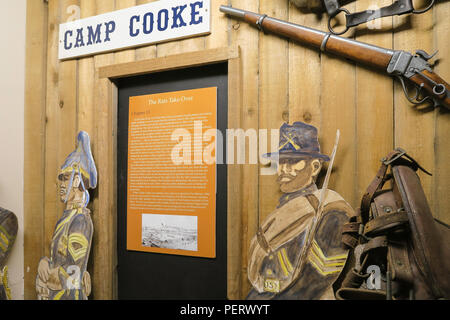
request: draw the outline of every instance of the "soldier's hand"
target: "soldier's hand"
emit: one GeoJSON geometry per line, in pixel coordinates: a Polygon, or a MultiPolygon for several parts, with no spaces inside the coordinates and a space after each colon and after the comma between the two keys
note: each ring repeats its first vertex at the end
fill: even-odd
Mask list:
{"type": "Polygon", "coordinates": [[[45,257],[41,259],[38,266],[38,273],[39,277],[43,282],[47,282],[49,278],[50,270],[49,261],[47,257],[45,257]]]}
{"type": "Polygon", "coordinates": [[[91,279],[90,275],[88,271],[85,271],[82,278],[82,282],[83,290],[87,298],[90,295],[91,291],[91,279]]]}
{"type": "Polygon", "coordinates": [[[38,300],[48,300],[49,294],[49,290],[45,283],[39,278],[41,277],[37,277],[36,284],[36,292],[38,296],[38,300]]]}

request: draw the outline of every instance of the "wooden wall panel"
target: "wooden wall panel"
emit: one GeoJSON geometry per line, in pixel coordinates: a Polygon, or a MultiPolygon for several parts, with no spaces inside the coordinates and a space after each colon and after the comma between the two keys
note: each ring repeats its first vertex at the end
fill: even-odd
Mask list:
{"type": "MultiPolygon", "coordinates": [[[[319,128],[321,151],[327,154],[331,154],[335,139],[337,129],[340,129],[340,136],[339,145],[333,169],[333,174],[330,178],[329,185],[329,189],[335,190],[345,198],[349,203],[354,204],[356,201],[356,189],[357,177],[354,173],[356,170],[356,112],[357,108],[356,93],[356,68],[354,63],[326,54],[321,54],[321,84],[320,101],[321,123],[319,128]]],[[[355,12],[355,3],[352,2],[345,7],[350,11],[355,12]]],[[[347,37],[353,37],[350,31],[347,37]]]]}
{"type": "MultiPolygon", "coordinates": [[[[135,55],[136,49],[125,49],[127,50],[122,50],[115,53],[115,63],[120,63],[134,61],[135,59],[135,55]]],[[[136,0],[115,0],[115,10],[118,10],[127,8],[132,7],[136,5],[136,0]]]]}
{"type": "MultiPolygon", "coordinates": [[[[92,111],[94,108],[95,80],[95,70],[94,57],[90,56],[79,59],[78,64],[78,112],[77,131],[84,130],[90,135],[91,139],[95,140],[94,133],[94,128],[95,124],[94,119],[94,115],[92,111]]],[[[96,2],[91,0],[80,0],[80,12],[81,18],[85,18],[96,15],[96,2]]]]}
{"type": "MultiPolygon", "coordinates": [[[[288,87],[289,64],[288,41],[274,35],[266,35],[260,31],[259,38],[259,129],[278,129],[285,121],[289,121],[288,87]]],[[[267,216],[276,206],[281,195],[274,175],[259,175],[259,223],[262,223],[267,216]]],[[[288,20],[288,2],[273,0],[260,1],[260,6],[259,11],[283,20],[288,20]]],[[[270,150],[270,144],[267,149],[270,150]]]]}
{"type": "MultiPolygon", "coordinates": [[[[150,46],[146,46],[139,48],[136,49],[136,60],[141,60],[155,58],[156,56],[156,45],[148,45],[150,46]]],[[[136,0],[136,4],[139,5],[146,4],[151,2],[158,1],[156,0],[136,0]]]]}
{"type": "Polygon", "coordinates": [[[45,164],[45,182],[44,186],[45,194],[44,208],[45,212],[44,232],[45,236],[44,239],[45,255],[49,255],[49,247],[53,230],[58,217],[62,213],[58,213],[59,200],[57,197],[58,188],[57,187],[57,177],[58,167],[62,164],[58,162],[58,145],[57,141],[59,133],[59,95],[59,62],[57,54],[58,42],[58,26],[60,22],[60,7],[58,1],[48,1],[48,31],[47,64],[46,108],[45,164]]]}
{"type": "MultiPolygon", "coordinates": [[[[447,138],[450,131],[450,112],[442,108],[434,111],[435,122],[434,127],[434,147],[435,163],[432,182],[433,186],[432,193],[434,197],[431,207],[434,213],[435,217],[450,225],[450,198],[448,195],[450,188],[450,172],[449,168],[450,148],[450,139],[447,138]]],[[[432,52],[439,50],[438,55],[440,62],[436,67],[436,71],[448,82],[450,78],[450,37],[448,36],[450,31],[450,20],[447,15],[450,11],[450,2],[438,2],[433,9],[433,45],[432,52]]]]}
{"type": "MultiPolygon", "coordinates": [[[[393,96],[390,94],[379,94],[391,92],[393,87],[393,79],[380,72],[375,72],[367,68],[357,66],[356,69],[356,146],[356,170],[358,174],[355,182],[356,202],[361,198],[381,164],[380,159],[393,149],[394,145],[393,132],[393,96]]],[[[381,19],[375,20],[366,25],[358,27],[355,37],[356,40],[387,48],[392,48],[392,33],[393,17],[386,17],[381,19]],[[374,29],[367,29],[368,26],[374,29]]],[[[356,2],[356,11],[362,11],[367,9],[373,4],[373,0],[362,0],[356,2]]],[[[391,4],[390,0],[376,2],[380,6],[386,6],[391,4]]]]}
{"type": "MultiPolygon", "coordinates": [[[[113,299],[116,288],[116,278],[105,278],[105,274],[115,274],[117,264],[115,251],[111,252],[112,248],[116,248],[116,238],[111,233],[115,223],[115,215],[111,214],[112,206],[116,205],[115,200],[111,198],[110,191],[108,185],[114,177],[109,173],[107,148],[105,151],[105,144],[112,142],[113,138],[107,135],[106,131],[108,124],[108,120],[105,116],[112,93],[107,81],[104,79],[95,78],[94,109],[91,111],[95,120],[95,139],[92,145],[93,156],[97,166],[98,172],[98,183],[96,191],[97,197],[94,198],[94,208],[92,216],[94,226],[93,245],[90,271],[92,276],[92,299],[113,299]]],[[[94,57],[95,68],[97,69],[103,66],[113,64],[115,53],[99,54],[94,57]]],[[[97,15],[115,10],[115,1],[105,0],[96,0],[97,15]]]]}
{"type": "MultiPolygon", "coordinates": [[[[238,45],[241,50],[241,64],[246,67],[242,69],[242,91],[246,93],[242,95],[241,125],[243,130],[247,131],[249,129],[259,130],[259,101],[258,97],[259,89],[259,74],[258,70],[259,64],[259,53],[258,49],[259,41],[259,34],[254,28],[240,21],[229,19],[227,28],[231,34],[229,46],[232,43],[238,45]]],[[[248,249],[252,238],[259,226],[259,168],[258,164],[245,164],[242,169],[242,180],[247,182],[242,185],[242,201],[241,205],[242,227],[242,259],[241,270],[242,274],[241,289],[241,297],[245,297],[251,286],[247,276],[248,249]]],[[[259,9],[259,1],[252,1],[251,4],[244,0],[233,0],[231,5],[238,8],[245,8],[256,13],[259,9]]]]}
{"type": "Polygon", "coordinates": [[[25,131],[24,135],[25,141],[24,150],[25,154],[24,165],[24,210],[25,214],[24,225],[24,245],[25,249],[24,262],[24,299],[31,299],[35,298],[35,280],[39,259],[44,255],[46,235],[44,231],[45,216],[44,203],[45,196],[43,187],[45,182],[45,141],[46,97],[47,33],[47,5],[43,2],[30,0],[27,4],[27,28],[25,100],[25,131]]]}
{"type": "MultiPolygon", "coordinates": [[[[394,120],[395,131],[394,129],[395,147],[402,147],[422,165],[427,170],[432,173],[435,173],[434,125],[435,113],[429,109],[411,107],[410,103],[404,97],[400,84],[396,80],[394,94],[394,103],[395,107],[394,120]]],[[[433,49],[433,12],[432,10],[420,15],[402,16],[394,17],[394,28],[398,30],[394,35],[394,49],[400,49],[414,52],[418,48],[430,53],[433,49]]],[[[433,203],[436,196],[432,193],[433,185],[433,178],[427,175],[422,172],[418,172],[425,193],[429,202],[433,203]]],[[[424,5],[426,1],[418,1],[417,6],[424,5]]]]}
{"type": "MultiPolygon", "coordinates": [[[[67,60],[60,63],[58,73],[58,107],[56,107],[57,119],[57,148],[58,152],[57,159],[58,166],[54,181],[59,173],[60,167],[68,155],[76,148],[77,138],[78,106],[78,60],[67,60]]],[[[74,13],[72,6],[79,8],[80,4],[80,0],[62,0],[60,3],[60,23],[67,22],[74,13]]],[[[66,207],[61,201],[57,201],[57,219],[66,207]]],[[[59,28],[56,26],[55,31],[59,33],[59,28]]]]}
{"type": "MultiPolygon", "coordinates": [[[[289,42],[289,71],[289,88],[289,119],[291,124],[297,121],[302,121],[315,126],[320,129],[321,119],[320,101],[321,95],[321,69],[320,65],[321,59],[319,52],[306,46],[299,45],[299,43],[289,42]]],[[[291,3],[289,9],[289,21],[297,24],[304,25],[321,30],[325,28],[325,21],[318,18],[316,14],[302,12],[291,3]]]]}
{"type": "MultiPolygon", "coordinates": [[[[217,8],[223,3],[326,31],[326,17],[300,11],[287,0],[246,1],[242,0],[212,0],[212,31],[210,35],[163,43],[61,62],[57,58],[58,26],[73,13],[67,11],[68,5],[80,5],[81,18],[151,2],[156,0],[49,0],[47,4],[29,0],[28,37],[37,41],[28,42],[25,135],[25,269],[25,298],[34,299],[34,282],[38,259],[49,251],[49,245],[54,226],[63,209],[57,194],[56,175],[63,160],[73,148],[78,130],[86,130],[91,136],[93,154],[99,170],[99,183],[90,205],[95,229],[89,269],[93,280],[93,299],[114,299],[117,288],[115,278],[105,279],[103,274],[113,274],[116,267],[115,249],[115,137],[107,134],[115,129],[115,112],[107,108],[116,98],[115,88],[109,80],[96,78],[98,68],[123,62],[130,62],[194,51],[238,45],[240,49],[240,65],[235,61],[231,68],[241,71],[238,84],[230,83],[230,89],[240,88],[241,110],[231,109],[232,125],[246,129],[278,129],[283,122],[305,121],[318,127],[322,151],[330,154],[337,128],[342,132],[334,169],[330,181],[330,187],[340,193],[354,207],[359,206],[360,198],[379,165],[379,159],[394,146],[402,146],[434,175],[430,177],[420,174],[431,207],[436,217],[450,224],[449,169],[450,143],[447,137],[450,127],[449,111],[443,110],[416,109],[404,97],[400,85],[384,74],[317,51],[272,35],[267,35],[241,21],[225,17],[217,8]]],[[[233,211],[240,210],[239,221],[233,220],[242,239],[241,256],[230,257],[229,294],[234,298],[245,298],[250,288],[247,277],[248,247],[261,222],[276,207],[280,193],[275,176],[260,176],[261,164],[245,164],[238,169],[230,167],[230,179],[239,179],[238,193],[230,191],[229,205],[233,211]]],[[[426,14],[382,19],[370,25],[376,29],[367,29],[367,25],[360,26],[357,31],[349,31],[345,36],[380,46],[411,51],[422,48],[429,52],[439,49],[437,70],[447,81],[450,77],[449,18],[450,2],[440,2],[426,14]]],[[[391,1],[358,0],[345,6],[351,11],[362,10],[374,4],[387,6],[391,1]]]]}
{"type": "MultiPolygon", "coordinates": [[[[235,164],[227,166],[227,183],[228,187],[227,198],[227,295],[228,299],[237,299],[241,298],[242,293],[241,289],[245,280],[243,278],[244,274],[242,268],[242,257],[241,253],[244,249],[241,237],[244,230],[242,223],[242,216],[241,205],[243,198],[243,170],[240,165],[235,164]]],[[[229,105],[228,110],[228,129],[240,129],[242,125],[241,117],[242,95],[242,65],[239,56],[228,60],[228,101],[229,105]]]]}

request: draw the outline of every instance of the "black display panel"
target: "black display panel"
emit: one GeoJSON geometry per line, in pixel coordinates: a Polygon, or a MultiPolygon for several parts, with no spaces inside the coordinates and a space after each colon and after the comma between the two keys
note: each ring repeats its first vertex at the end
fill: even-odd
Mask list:
{"type": "MultiPolygon", "coordinates": [[[[226,299],[227,289],[227,169],[225,164],[218,164],[216,180],[217,184],[216,205],[216,258],[212,259],[164,254],[132,251],[126,250],[127,197],[127,161],[128,137],[129,97],[134,96],[210,87],[217,87],[217,127],[222,133],[224,140],[223,146],[226,146],[226,134],[228,114],[227,62],[211,65],[150,74],[115,80],[118,90],[117,170],[117,239],[118,261],[118,299],[226,299]]],[[[226,153],[223,149],[223,159],[226,159],[226,153]]]]}

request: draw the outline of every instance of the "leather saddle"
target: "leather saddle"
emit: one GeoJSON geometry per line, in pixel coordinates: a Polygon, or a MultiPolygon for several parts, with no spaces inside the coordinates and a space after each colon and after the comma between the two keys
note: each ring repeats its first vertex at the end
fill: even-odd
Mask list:
{"type": "Polygon", "coordinates": [[[433,217],[419,178],[416,172],[418,168],[428,174],[419,164],[402,149],[397,148],[382,159],[382,165],[362,198],[360,207],[356,215],[344,226],[342,242],[351,249],[345,266],[333,286],[336,298],[341,300],[354,299],[450,299],[450,227],[433,217]]]}

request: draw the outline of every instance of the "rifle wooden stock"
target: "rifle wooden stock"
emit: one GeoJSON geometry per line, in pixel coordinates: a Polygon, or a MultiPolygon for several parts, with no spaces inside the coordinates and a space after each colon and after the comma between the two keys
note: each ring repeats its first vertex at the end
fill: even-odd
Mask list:
{"type": "MultiPolygon", "coordinates": [[[[276,19],[267,17],[262,20],[261,26],[264,31],[283,36],[294,41],[311,46],[318,49],[321,49],[322,44],[326,37],[328,38],[324,47],[324,51],[374,67],[386,70],[394,51],[371,45],[341,37],[317,30],[276,19]]],[[[262,15],[246,12],[244,16],[244,20],[249,23],[255,25],[262,15]]]]}
{"type": "MultiPolygon", "coordinates": [[[[418,91],[425,91],[427,96],[433,100],[435,106],[440,105],[450,109],[450,88],[449,84],[432,71],[430,66],[426,61],[431,57],[424,56],[417,53],[425,53],[419,50],[415,55],[402,51],[388,49],[331,34],[326,32],[321,31],[252,12],[234,8],[227,6],[221,6],[220,10],[229,15],[242,19],[248,23],[257,27],[262,31],[282,36],[294,41],[319,49],[324,52],[331,53],[341,57],[349,59],[355,62],[379,69],[384,71],[391,75],[399,77],[402,82],[404,78],[415,85],[418,91]]],[[[404,88],[405,94],[410,102],[415,104],[419,104],[425,101],[425,99],[419,100],[417,94],[414,98],[410,98],[404,88]]]]}
{"type": "Polygon", "coordinates": [[[422,72],[425,76],[424,78],[421,74],[417,74],[408,79],[418,87],[423,86],[423,88],[429,95],[433,95],[436,99],[440,101],[441,105],[445,106],[448,109],[450,109],[450,96],[446,92],[450,92],[450,85],[438,75],[436,73],[425,70],[422,72]],[[442,84],[446,88],[441,93],[437,92],[436,94],[433,90],[433,85],[430,79],[434,82],[442,84]]]}

